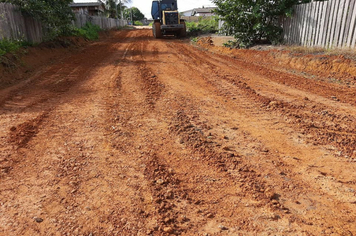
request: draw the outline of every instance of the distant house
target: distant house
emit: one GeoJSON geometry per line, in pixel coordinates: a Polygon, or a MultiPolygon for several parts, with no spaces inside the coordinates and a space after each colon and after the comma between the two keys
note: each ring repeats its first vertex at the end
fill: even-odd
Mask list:
{"type": "Polygon", "coordinates": [[[94,2],[78,3],[71,3],[70,6],[72,9],[74,13],[77,13],[92,16],[100,16],[104,15],[105,8],[105,4],[103,2],[99,1],[98,2],[94,2]]]}
{"type": "Polygon", "coordinates": [[[213,11],[217,8],[215,7],[204,7],[204,6],[201,8],[196,8],[191,11],[191,16],[213,16],[216,14],[213,11]]]}
{"type": "Polygon", "coordinates": [[[192,14],[193,10],[188,10],[186,11],[180,12],[180,15],[183,16],[192,16],[192,14]]]}

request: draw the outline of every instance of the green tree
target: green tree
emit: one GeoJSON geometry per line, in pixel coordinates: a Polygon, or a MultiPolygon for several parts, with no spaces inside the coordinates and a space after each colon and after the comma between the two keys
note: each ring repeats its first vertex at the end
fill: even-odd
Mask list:
{"type": "Polygon", "coordinates": [[[71,31],[72,23],[71,23],[74,19],[74,15],[69,5],[73,0],[0,0],[2,2],[10,3],[19,7],[23,14],[33,17],[38,20],[42,22],[47,32],[47,36],[51,38],[62,34],[66,34],[71,31]]]}
{"type": "Polygon", "coordinates": [[[131,7],[133,8],[128,8],[124,10],[124,18],[129,19],[131,20],[131,18],[133,22],[138,21],[140,21],[144,19],[145,17],[143,13],[137,8],[135,7],[131,7]]]}
{"type": "Polygon", "coordinates": [[[106,12],[108,16],[108,17],[113,18],[121,18],[121,11],[122,11],[126,8],[125,4],[130,3],[131,3],[131,0],[106,0],[106,4],[105,2],[106,8],[106,12]]]}
{"type": "Polygon", "coordinates": [[[279,23],[280,16],[286,16],[290,17],[292,14],[292,7],[296,4],[310,2],[310,0],[231,0],[214,0],[214,2],[218,8],[215,12],[222,17],[220,18],[225,21],[224,28],[225,32],[233,34],[240,44],[240,46],[248,47],[263,40],[272,43],[277,43],[282,41],[282,29],[279,23]]]}

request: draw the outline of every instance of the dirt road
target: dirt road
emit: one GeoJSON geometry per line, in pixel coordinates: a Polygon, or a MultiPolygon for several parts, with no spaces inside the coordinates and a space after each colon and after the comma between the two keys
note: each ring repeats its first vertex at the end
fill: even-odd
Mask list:
{"type": "Polygon", "coordinates": [[[356,89],[352,75],[345,76],[335,73],[330,77],[294,70],[261,56],[257,58],[248,54],[225,55],[211,49],[192,46],[186,41],[174,39],[154,40],[149,30],[129,30],[116,32],[110,37],[94,43],[77,53],[71,53],[60,60],[36,70],[23,82],[0,91],[0,235],[213,235],[356,235],[356,89]]]}

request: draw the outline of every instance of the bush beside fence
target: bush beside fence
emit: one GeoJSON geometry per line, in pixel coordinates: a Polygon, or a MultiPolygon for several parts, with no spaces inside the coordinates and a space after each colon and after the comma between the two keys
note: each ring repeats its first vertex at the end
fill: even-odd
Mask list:
{"type": "MultiPolygon", "coordinates": [[[[6,39],[27,41],[33,43],[38,43],[42,42],[45,35],[42,24],[38,21],[30,17],[26,17],[20,12],[16,6],[10,4],[4,3],[0,3],[0,39],[6,38],[6,39]]],[[[79,28],[83,27],[87,23],[91,23],[98,26],[102,29],[111,29],[126,26],[128,21],[115,19],[96,16],[92,16],[76,14],[75,17],[76,19],[73,23],[73,25],[79,28]]]]}

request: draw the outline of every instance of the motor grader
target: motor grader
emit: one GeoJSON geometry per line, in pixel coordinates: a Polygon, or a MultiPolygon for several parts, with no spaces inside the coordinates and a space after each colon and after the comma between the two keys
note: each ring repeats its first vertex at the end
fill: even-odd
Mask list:
{"type": "Polygon", "coordinates": [[[177,5],[177,0],[153,0],[152,3],[151,13],[154,21],[152,26],[153,36],[156,38],[160,38],[166,35],[173,35],[177,37],[186,37],[186,27],[185,20],[180,18],[177,5]]]}

